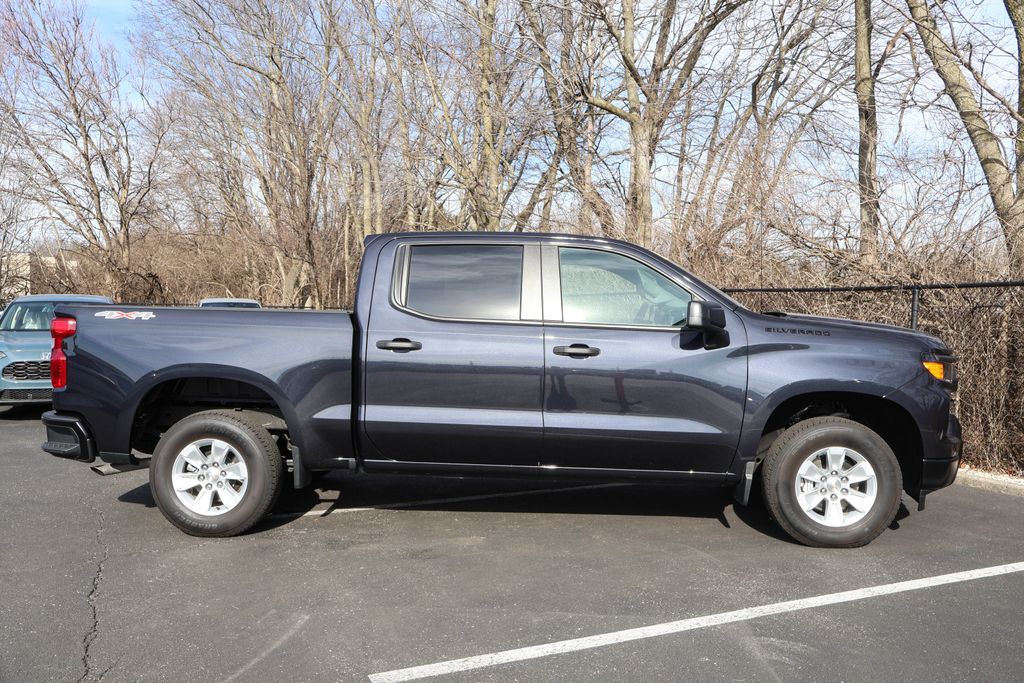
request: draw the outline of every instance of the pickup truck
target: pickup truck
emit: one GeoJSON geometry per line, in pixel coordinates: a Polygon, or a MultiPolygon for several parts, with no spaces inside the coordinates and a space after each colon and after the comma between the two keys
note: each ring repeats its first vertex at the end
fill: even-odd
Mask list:
{"type": "Polygon", "coordinates": [[[367,238],[353,312],[59,305],[52,326],[53,411],[44,414],[47,452],[114,471],[147,466],[155,503],[171,523],[193,536],[228,536],[245,532],[267,515],[286,482],[305,487],[317,472],[339,470],[436,475],[643,480],[730,487],[742,505],[758,485],[771,516],[793,539],[812,546],[851,547],[867,544],[893,522],[904,490],[923,507],[926,494],[954,482],[961,453],[960,425],[950,410],[956,383],[954,356],[942,341],[915,331],[877,324],[797,315],[753,312],[664,258],[626,242],[569,235],[508,233],[389,233],[367,238]]]}

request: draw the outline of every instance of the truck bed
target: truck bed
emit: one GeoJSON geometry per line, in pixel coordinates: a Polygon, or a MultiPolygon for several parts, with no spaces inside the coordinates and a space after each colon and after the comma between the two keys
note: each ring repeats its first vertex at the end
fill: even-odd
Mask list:
{"type": "Polygon", "coordinates": [[[54,391],[54,408],[61,413],[81,416],[92,428],[97,456],[109,462],[133,462],[132,448],[146,448],[147,439],[139,431],[159,422],[160,416],[146,414],[148,401],[172,390],[182,403],[188,404],[190,393],[223,394],[225,405],[264,405],[270,400],[289,427],[293,449],[297,449],[307,470],[354,457],[352,436],[353,317],[348,311],[315,311],[61,305],[56,313],[76,318],[78,334],[68,344],[68,389],[54,391]]]}

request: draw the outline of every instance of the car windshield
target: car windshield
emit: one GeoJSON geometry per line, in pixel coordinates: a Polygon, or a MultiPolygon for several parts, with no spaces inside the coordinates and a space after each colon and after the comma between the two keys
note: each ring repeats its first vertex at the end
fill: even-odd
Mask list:
{"type": "Polygon", "coordinates": [[[0,319],[0,331],[48,331],[50,323],[54,316],[55,302],[35,301],[34,302],[16,303],[7,308],[2,319],[0,319]]]}

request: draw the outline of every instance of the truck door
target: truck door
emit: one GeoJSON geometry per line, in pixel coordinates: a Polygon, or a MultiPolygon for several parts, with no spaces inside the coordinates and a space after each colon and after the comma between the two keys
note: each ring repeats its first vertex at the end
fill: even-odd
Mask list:
{"type": "Polygon", "coordinates": [[[453,463],[487,465],[538,465],[542,435],[543,333],[540,291],[539,245],[491,240],[417,238],[393,241],[382,249],[364,343],[364,356],[362,425],[374,454],[365,455],[367,468],[397,463],[453,463]]]}
{"type": "Polygon", "coordinates": [[[544,404],[545,434],[542,462],[546,466],[725,473],[733,459],[742,424],[747,358],[736,350],[745,347],[745,331],[739,319],[727,311],[727,328],[733,340],[728,347],[705,351],[702,334],[682,327],[692,294],[671,278],[646,263],[608,249],[547,245],[543,246],[546,380],[544,404]]]}

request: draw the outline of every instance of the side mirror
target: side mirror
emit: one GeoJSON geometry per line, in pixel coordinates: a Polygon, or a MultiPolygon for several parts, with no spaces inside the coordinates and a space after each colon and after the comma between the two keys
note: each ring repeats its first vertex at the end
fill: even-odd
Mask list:
{"type": "Polygon", "coordinates": [[[719,304],[703,301],[691,300],[688,305],[686,328],[693,330],[699,330],[704,332],[704,348],[710,350],[724,347],[729,344],[729,333],[725,330],[726,324],[726,317],[724,308],[719,304]]]}
{"type": "Polygon", "coordinates": [[[726,326],[725,311],[720,305],[703,301],[691,300],[688,305],[687,320],[687,327],[696,330],[723,330],[726,326]]]}

